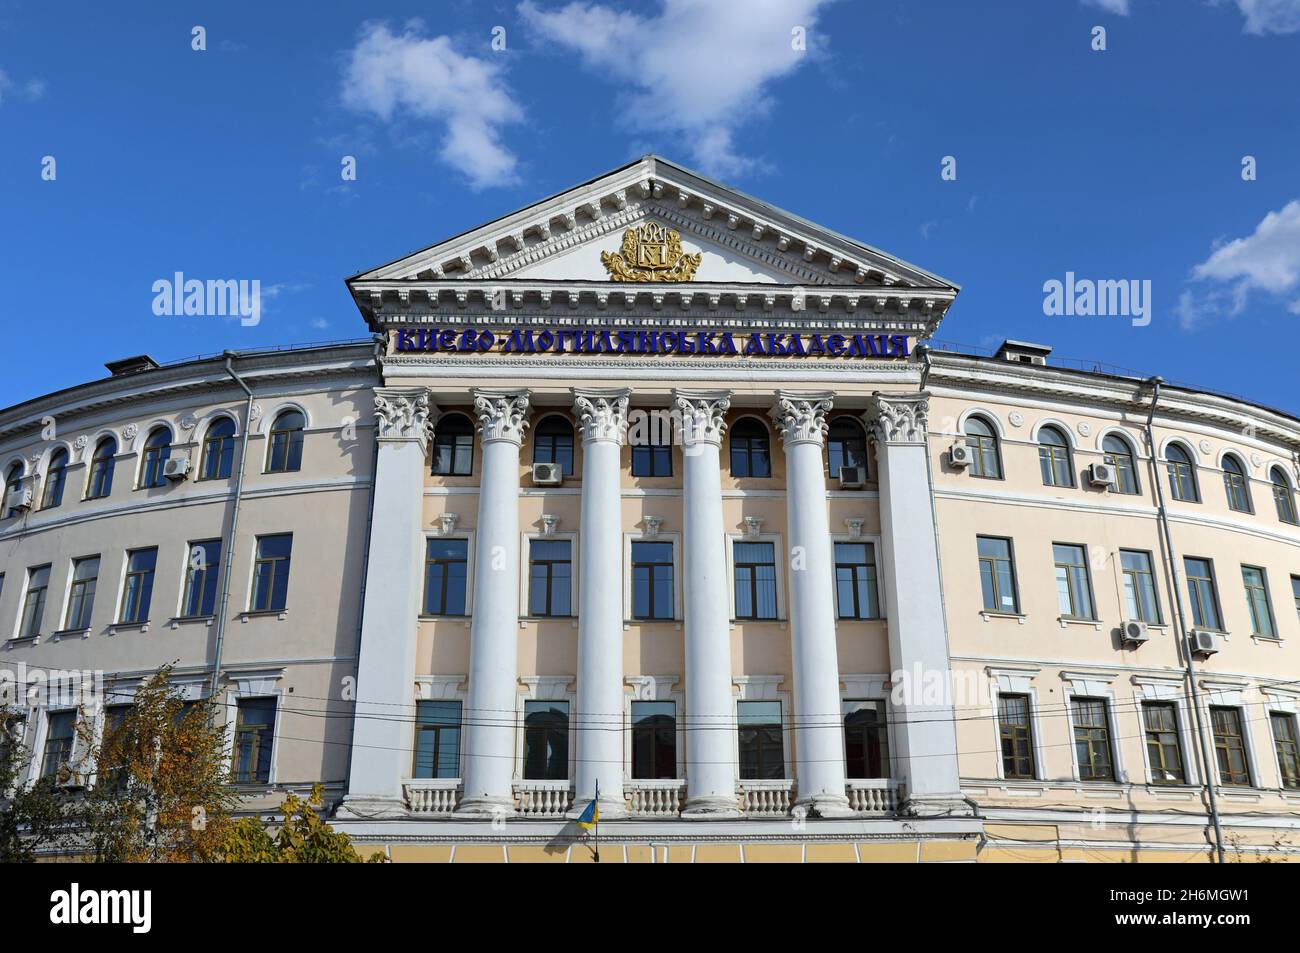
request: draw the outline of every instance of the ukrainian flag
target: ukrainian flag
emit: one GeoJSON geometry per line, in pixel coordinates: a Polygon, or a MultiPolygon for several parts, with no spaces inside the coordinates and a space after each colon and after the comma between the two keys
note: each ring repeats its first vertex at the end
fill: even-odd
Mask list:
{"type": "Polygon", "coordinates": [[[588,830],[592,829],[598,822],[599,818],[598,800],[593,798],[576,822],[578,826],[588,830]]]}

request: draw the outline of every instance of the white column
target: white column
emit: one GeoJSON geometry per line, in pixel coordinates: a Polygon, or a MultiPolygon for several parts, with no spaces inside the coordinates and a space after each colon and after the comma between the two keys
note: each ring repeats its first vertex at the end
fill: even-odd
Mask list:
{"type": "Polygon", "coordinates": [[[928,392],[873,395],[871,410],[863,417],[874,432],[878,471],[883,558],[881,578],[887,612],[894,699],[895,776],[906,785],[903,813],[969,815],[973,811],[961,795],[952,704],[946,688],[952,684],[927,447],[928,392]],[[937,681],[945,687],[945,692],[925,691],[937,681]]]}
{"type": "Polygon", "coordinates": [[[720,478],[720,449],[724,430],[723,417],[729,407],[729,391],[674,391],[674,409],[684,461],[683,563],[685,634],[685,695],[687,799],[683,815],[689,817],[737,816],[735,724],[728,594],[730,583],[726,556],[720,478]]]}
{"type": "Polygon", "coordinates": [[[845,787],[844,750],[833,582],[834,574],[823,457],[826,415],[832,405],[830,393],[797,393],[777,391],[777,402],[769,414],[781,434],[786,457],[787,528],[789,551],[789,610],[792,650],[798,803],[814,816],[831,817],[850,815],[845,787]]]}
{"type": "Polygon", "coordinates": [[[472,814],[502,815],[515,812],[512,787],[516,752],[517,648],[520,541],[519,532],[520,449],[529,411],[529,393],[475,391],[474,397],[482,448],[482,459],[474,563],[475,595],[471,623],[470,666],[465,714],[466,766],[462,798],[457,811],[472,814]]]}
{"type": "Polygon", "coordinates": [[[579,420],[583,446],[580,529],[578,673],[577,678],[575,811],[582,811],[600,788],[599,808],[602,819],[625,815],[623,784],[623,747],[624,697],[622,580],[621,449],[626,438],[629,390],[574,389],[574,411],[579,420]]]}
{"type": "Polygon", "coordinates": [[[415,694],[416,639],[421,587],[423,493],[427,438],[437,414],[425,388],[374,388],[377,451],[373,490],[374,497],[359,655],[348,792],[340,809],[341,816],[365,818],[405,814],[401,781],[413,771],[413,718],[409,715],[415,694]],[[405,711],[409,717],[393,717],[405,711]]]}

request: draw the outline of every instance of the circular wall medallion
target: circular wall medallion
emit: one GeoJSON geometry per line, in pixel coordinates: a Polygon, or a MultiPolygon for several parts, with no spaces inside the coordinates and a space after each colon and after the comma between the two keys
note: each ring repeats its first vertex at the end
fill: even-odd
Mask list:
{"type": "Polygon", "coordinates": [[[179,419],[179,423],[183,430],[191,430],[197,425],[197,419],[195,415],[187,413],[179,419]]]}
{"type": "Polygon", "coordinates": [[[1262,456],[1258,453],[1252,453],[1250,457],[1252,465],[1256,468],[1262,467],[1263,460],[1262,456]]]}
{"type": "Polygon", "coordinates": [[[1080,435],[1086,437],[1090,435],[1092,431],[1092,428],[1090,424],[1086,422],[1081,422],[1077,424],[1077,430],[1080,435]]]}
{"type": "Polygon", "coordinates": [[[1202,453],[1207,454],[1211,453],[1212,447],[1211,443],[1207,440],[1200,440],[1199,447],[1202,453]]]}
{"type": "Polygon", "coordinates": [[[1008,419],[1012,426],[1019,427],[1023,425],[1025,417],[1020,411],[1014,411],[1009,414],[1008,419]]]}

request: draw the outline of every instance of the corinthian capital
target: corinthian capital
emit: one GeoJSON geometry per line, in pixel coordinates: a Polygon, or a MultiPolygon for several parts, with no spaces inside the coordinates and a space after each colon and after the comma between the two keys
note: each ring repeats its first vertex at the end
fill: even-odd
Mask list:
{"type": "Polygon", "coordinates": [[[870,408],[863,418],[871,430],[878,445],[925,443],[928,423],[928,392],[900,393],[890,394],[878,392],[872,396],[870,408]]]}
{"type": "Polygon", "coordinates": [[[826,416],[832,406],[832,394],[828,392],[804,393],[800,392],[778,391],[776,403],[768,414],[778,429],[785,446],[808,442],[822,444],[828,428],[826,416]]]}
{"type": "Polygon", "coordinates": [[[374,402],[378,440],[391,442],[414,441],[424,448],[439,414],[426,388],[420,387],[406,387],[402,388],[376,387],[374,391],[374,402]]]}
{"type": "Polygon", "coordinates": [[[685,447],[689,448],[698,444],[710,444],[720,447],[725,429],[723,417],[730,407],[730,391],[708,391],[674,390],[674,415],[678,440],[685,447]]]}
{"type": "Polygon", "coordinates": [[[625,442],[628,426],[627,411],[631,391],[627,389],[574,389],[574,413],[578,416],[583,442],[598,441],[613,442],[621,445],[625,442]]]}
{"type": "Polygon", "coordinates": [[[505,392],[473,390],[475,413],[478,419],[483,442],[489,442],[503,440],[512,442],[518,445],[522,444],[524,432],[527,426],[527,417],[530,411],[528,391],[505,392]]]}

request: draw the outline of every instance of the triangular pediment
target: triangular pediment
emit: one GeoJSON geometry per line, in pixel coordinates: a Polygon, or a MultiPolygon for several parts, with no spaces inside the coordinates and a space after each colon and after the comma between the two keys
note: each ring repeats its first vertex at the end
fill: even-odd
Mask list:
{"type": "MultiPolygon", "coordinates": [[[[647,157],[474,229],[349,279],[355,290],[376,282],[502,281],[517,282],[615,282],[601,255],[617,254],[624,246],[626,230],[654,223],[673,233],[683,256],[700,256],[687,281],[703,283],[909,289],[936,291],[945,297],[957,292],[954,284],[872,247],[826,229],[655,156],[647,157]]],[[[659,271],[644,285],[683,287],[682,274],[659,271]]]]}

